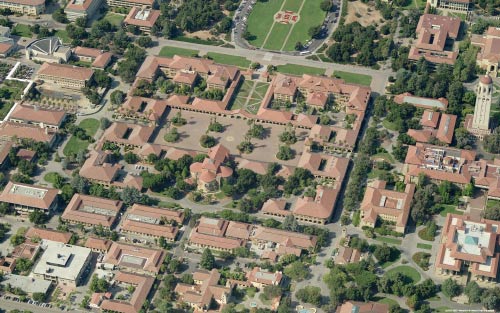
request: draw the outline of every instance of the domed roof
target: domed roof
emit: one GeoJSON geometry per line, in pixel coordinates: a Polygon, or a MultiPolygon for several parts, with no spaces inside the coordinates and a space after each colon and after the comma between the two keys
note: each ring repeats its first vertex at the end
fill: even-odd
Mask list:
{"type": "Polygon", "coordinates": [[[481,77],[480,80],[481,83],[489,85],[490,84],[492,84],[492,79],[487,73],[486,75],[481,77]]]}

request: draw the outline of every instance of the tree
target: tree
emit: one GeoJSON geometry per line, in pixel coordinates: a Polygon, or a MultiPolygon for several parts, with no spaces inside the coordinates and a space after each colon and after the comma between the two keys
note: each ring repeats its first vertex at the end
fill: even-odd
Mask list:
{"type": "Polygon", "coordinates": [[[90,297],[89,295],[85,295],[80,304],[80,308],[85,309],[87,309],[90,303],[90,297]]]}
{"type": "Polygon", "coordinates": [[[270,300],[271,299],[281,296],[283,292],[280,286],[268,285],[269,286],[265,286],[263,290],[263,294],[265,294],[266,299],[270,300]]]}
{"type": "Polygon", "coordinates": [[[166,142],[176,142],[179,138],[180,136],[176,127],[172,127],[170,131],[167,133],[166,133],[164,138],[166,142]]]}
{"type": "Polygon", "coordinates": [[[67,23],[68,21],[66,14],[63,8],[59,8],[52,14],[52,18],[56,21],[60,23],[67,23]]]}
{"type": "Polygon", "coordinates": [[[25,238],[23,234],[13,234],[10,239],[10,243],[14,246],[17,246],[25,242],[25,238]]]}
{"type": "Polygon", "coordinates": [[[320,6],[321,10],[325,11],[326,12],[330,12],[332,10],[333,6],[333,4],[331,0],[325,0],[321,2],[320,6]]]}
{"type": "Polygon", "coordinates": [[[282,227],[283,229],[288,231],[297,232],[299,228],[299,225],[295,218],[292,214],[288,215],[287,215],[283,221],[282,227]]]}
{"type": "Polygon", "coordinates": [[[313,26],[309,28],[308,32],[309,36],[310,36],[315,39],[319,39],[321,35],[322,31],[321,25],[317,25],[319,26],[313,26]]]}
{"type": "Polygon", "coordinates": [[[46,222],[48,217],[43,211],[39,210],[35,210],[30,213],[29,214],[29,218],[30,222],[31,222],[38,225],[42,224],[46,222]]]}
{"type": "Polygon", "coordinates": [[[499,287],[495,287],[493,288],[485,289],[484,293],[483,294],[481,303],[486,309],[491,310],[496,310],[494,311],[500,310],[500,289],[499,287]]]}
{"type": "Polygon", "coordinates": [[[305,46],[301,43],[303,42],[297,41],[295,44],[294,49],[297,51],[301,51],[304,47],[305,46]]]}
{"type": "Polygon", "coordinates": [[[216,140],[214,137],[207,135],[202,135],[200,139],[200,145],[205,148],[209,148],[214,147],[217,143],[216,144],[216,140]]]}
{"type": "Polygon", "coordinates": [[[224,131],[224,126],[220,123],[215,120],[214,120],[212,121],[211,121],[209,126],[208,129],[209,131],[216,132],[220,133],[224,131]]]}
{"type": "Polygon", "coordinates": [[[251,126],[248,132],[248,134],[251,138],[255,138],[262,139],[264,138],[266,132],[264,127],[260,124],[255,124],[252,119],[252,121],[251,126]]]}
{"type": "Polygon", "coordinates": [[[125,205],[129,206],[133,204],[134,203],[141,203],[142,196],[141,192],[137,189],[133,187],[126,186],[123,190],[121,196],[121,198],[125,205]]]}
{"type": "Polygon", "coordinates": [[[111,123],[109,119],[105,117],[102,117],[100,120],[100,128],[103,130],[107,129],[110,125],[111,123]]]}
{"type": "Polygon", "coordinates": [[[320,306],[321,302],[321,290],[319,287],[311,286],[305,286],[307,287],[298,290],[295,295],[299,300],[303,302],[312,304],[316,306],[320,306]]]}
{"type": "Polygon", "coordinates": [[[289,265],[284,269],[284,273],[292,279],[297,281],[301,281],[307,278],[309,274],[309,271],[305,264],[299,261],[295,261],[289,265]]]}
{"type": "Polygon", "coordinates": [[[34,263],[30,260],[25,258],[20,258],[16,260],[16,270],[19,272],[25,272],[29,271],[33,264],[34,263]]]}
{"type": "Polygon", "coordinates": [[[126,94],[120,90],[114,90],[110,95],[110,100],[113,105],[118,105],[122,104],[125,99],[126,94]]]}
{"type": "Polygon", "coordinates": [[[441,286],[441,290],[445,296],[449,297],[450,299],[459,295],[460,295],[461,291],[461,286],[454,280],[455,279],[449,278],[445,280],[441,286]]]}
{"type": "Polygon", "coordinates": [[[280,144],[278,153],[276,155],[277,159],[287,161],[285,160],[290,160],[294,158],[294,152],[289,146],[285,145],[281,145],[280,144]]]}
{"type": "Polygon", "coordinates": [[[390,261],[391,259],[392,249],[388,245],[384,243],[383,245],[377,245],[374,252],[374,255],[380,263],[384,263],[390,261]]]}
{"type": "Polygon", "coordinates": [[[206,248],[203,252],[200,261],[200,266],[205,269],[208,270],[213,270],[211,269],[215,268],[215,259],[210,249],[206,248]]]}
{"type": "Polygon", "coordinates": [[[136,39],[136,43],[140,46],[146,48],[152,47],[153,46],[153,42],[151,38],[152,37],[146,36],[142,36],[136,39]]]}
{"type": "Polygon", "coordinates": [[[74,176],[71,181],[71,187],[75,189],[76,191],[77,192],[81,194],[87,194],[89,185],[87,180],[79,175],[78,174],[74,176]]]}
{"type": "Polygon", "coordinates": [[[94,274],[90,283],[89,289],[93,292],[106,292],[109,286],[109,285],[108,281],[104,278],[97,278],[99,277],[95,274],[94,274]]]}
{"type": "Polygon", "coordinates": [[[139,157],[134,153],[129,151],[124,156],[124,160],[129,164],[134,164],[138,162],[139,161],[139,157]]]}
{"type": "Polygon", "coordinates": [[[37,292],[38,293],[33,293],[32,296],[33,300],[40,302],[44,302],[46,297],[45,293],[37,292]]]}
{"type": "Polygon", "coordinates": [[[466,286],[464,291],[465,293],[469,298],[469,302],[472,303],[480,303],[482,298],[483,290],[475,281],[469,281],[466,286]]]}
{"type": "Polygon", "coordinates": [[[287,126],[287,127],[284,132],[279,135],[279,139],[280,141],[289,145],[295,144],[297,142],[297,138],[295,132],[295,130],[291,127],[287,126]]]}

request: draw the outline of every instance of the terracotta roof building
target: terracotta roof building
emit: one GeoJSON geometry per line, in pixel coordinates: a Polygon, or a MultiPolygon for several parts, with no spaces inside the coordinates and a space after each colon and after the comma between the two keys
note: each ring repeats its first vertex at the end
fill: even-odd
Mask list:
{"type": "Polygon", "coordinates": [[[9,154],[13,146],[13,142],[12,141],[3,139],[4,140],[0,140],[0,168],[4,168],[10,163],[9,154]]]}
{"type": "Polygon", "coordinates": [[[115,112],[116,113],[116,117],[124,119],[137,120],[143,122],[149,122],[152,126],[156,126],[164,115],[167,109],[167,105],[165,100],[159,100],[155,99],[133,96],[127,99],[115,112]]]}
{"type": "Polygon", "coordinates": [[[0,9],[8,9],[15,13],[24,14],[28,15],[35,16],[45,13],[45,0],[2,0],[0,3],[0,9]]]}
{"type": "Polygon", "coordinates": [[[188,304],[197,312],[204,312],[208,310],[213,300],[218,304],[221,305],[227,304],[229,298],[231,294],[231,288],[219,285],[218,285],[221,275],[216,269],[210,270],[212,271],[199,270],[193,273],[194,285],[191,285],[182,283],[178,283],[175,288],[175,292],[179,295],[180,300],[188,304]]]}
{"type": "Polygon", "coordinates": [[[30,227],[24,235],[28,239],[33,241],[44,240],[48,240],[58,242],[65,244],[69,243],[72,236],[71,232],[64,232],[46,228],[30,227]]]}
{"type": "Polygon", "coordinates": [[[477,62],[479,66],[483,69],[485,69],[487,74],[491,73],[492,76],[496,77],[500,69],[499,67],[500,63],[500,28],[496,27],[489,27],[484,35],[477,35],[473,34],[471,38],[471,43],[476,46],[480,47],[480,50],[477,56],[477,62]]]}
{"type": "Polygon", "coordinates": [[[177,224],[182,224],[184,216],[183,212],[170,210],[166,209],[135,204],[132,207],[122,219],[121,231],[156,238],[164,237],[166,240],[173,241],[175,240],[179,231],[177,224]]]}
{"type": "Polygon", "coordinates": [[[417,61],[423,57],[428,61],[432,63],[437,63],[454,64],[458,56],[458,50],[449,49],[448,46],[453,46],[453,42],[458,36],[460,28],[461,22],[459,18],[429,14],[425,14],[420,17],[420,19],[416,29],[417,39],[413,46],[411,47],[408,58],[412,60],[417,61]]]}
{"type": "Polygon", "coordinates": [[[23,139],[29,139],[33,140],[37,142],[42,142],[46,143],[51,147],[53,146],[56,140],[57,136],[55,132],[51,129],[47,128],[41,128],[37,126],[10,122],[4,122],[0,124],[0,140],[4,140],[11,141],[15,138],[18,140],[23,139]]]}
{"type": "Polygon", "coordinates": [[[500,222],[486,219],[475,220],[469,216],[465,215],[448,214],[442,231],[441,244],[439,248],[435,263],[436,273],[447,276],[460,275],[471,275],[471,280],[485,284],[489,283],[493,285],[497,283],[498,269],[498,265],[500,258],[500,254],[498,251],[498,242],[500,234],[500,222]]]}
{"type": "Polygon", "coordinates": [[[376,302],[362,302],[348,301],[343,304],[337,308],[336,313],[389,313],[389,306],[390,305],[376,302]]]}
{"type": "Polygon", "coordinates": [[[66,6],[64,10],[69,21],[73,22],[80,18],[86,18],[89,16],[93,16],[100,7],[104,0],[70,0],[66,6]]]}
{"type": "Polygon", "coordinates": [[[112,244],[112,241],[107,239],[103,239],[95,237],[88,237],[86,241],[84,246],[90,249],[95,252],[106,253],[110,248],[112,244]]]}
{"type": "MultiPolygon", "coordinates": [[[[105,69],[111,62],[113,55],[112,53],[97,49],[85,47],[78,46],[73,49],[73,56],[80,61],[89,62],[93,68],[105,69]]],[[[101,1],[99,0],[93,0],[96,1],[101,1]]]]}
{"type": "Polygon", "coordinates": [[[226,236],[226,232],[230,223],[235,223],[220,219],[202,217],[199,221],[197,226],[192,230],[189,239],[189,244],[195,247],[204,248],[208,248],[219,251],[227,251],[232,252],[234,249],[245,246],[247,238],[235,237],[226,236]]]}
{"type": "Polygon", "coordinates": [[[109,230],[113,225],[119,212],[120,212],[123,206],[123,202],[118,200],[114,200],[79,194],[75,194],[67,206],[61,217],[65,221],[72,224],[81,224],[87,226],[96,226],[100,225],[109,230]]]}
{"type": "Polygon", "coordinates": [[[28,239],[28,240],[21,244],[15,247],[11,254],[10,253],[11,257],[16,258],[22,258],[34,261],[36,258],[40,249],[40,244],[38,243],[32,242],[32,241],[28,239]]]}
{"type": "Polygon", "coordinates": [[[57,202],[58,190],[56,189],[20,183],[9,181],[0,195],[0,201],[9,204],[18,212],[31,212],[35,210],[41,210],[46,212],[53,210],[57,207],[57,202]]]}
{"type": "Polygon", "coordinates": [[[80,90],[88,85],[88,83],[94,74],[92,69],[68,65],[62,64],[48,63],[44,63],[40,68],[37,73],[37,78],[52,84],[65,88],[80,90]]]}
{"type": "Polygon", "coordinates": [[[117,163],[113,163],[109,162],[111,153],[107,151],[91,150],[88,157],[79,171],[79,175],[93,182],[106,185],[108,186],[112,184],[117,177],[120,170],[121,170],[122,166],[117,163]]]}
{"type": "Polygon", "coordinates": [[[415,146],[409,146],[403,169],[407,182],[417,183],[419,174],[423,173],[430,179],[437,182],[448,181],[456,184],[459,186],[464,186],[470,182],[472,177],[469,171],[469,166],[475,159],[475,152],[473,151],[417,143],[415,146]]]}
{"type": "Polygon", "coordinates": [[[298,167],[308,169],[315,177],[320,178],[324,178],[331,179],[338,182],[342,182],[345,176],[345,174],[349,165],[349,159],[340,157],[336,157],[328,154],[318,153],[313,153],[304,151],[301,156],[298,163],[298,167]]]}
{"type": "Polygon", "coordinates": [[[16,104],[14,108],[9,116],[9,121],[16,123],[28,124],[32,124],[40,127],[41,128],[50,128],[56,130],[60,128],[66,117],[66,112],[59,110],[54,110],[39,108],[36,106],[32,106],[20,104],[16,104]]]}
{"type": "Polygon", "coordinates": [[[101,302],[100,306],[102,310],[107,312],[132,313],[138,313],[142,311],[142,307],[146,301],[155,281],[155,278],[137,274],[119,271],[114,277],[114,280],[119,283],[129,285],[134,287],[134,290],[129,300],[109,299],[105,299],[101,302]]]}
{"type": "Polygon", "coordinates": [[[361,257],[361,253],[358,249],[354,249],[349,247],[340,246],[342,247],[339,247],[337,256],[335,258],[335,264],[346,265],[344,264],[356,263],[360,261],[361,257]]]}
{"type": "Polygon", "coordinates": [[[5,274],[10,274],[14,272],[16,265],[16,259],[11,257],[0,257],[0,273],[5,274]]]}
{"type": "Polygon", "coordinates": [[[190,169],[191,175],[196,183],[197,183],[198,189],[208,192],[212,192],[218,190],[222,179],[232,176],[234,170],[222,164],[230,157],[229,150],[219,143],[208,151],[208,155],[203,162],[198,162],[190,164],[190,169]]]}
{"type": "Polygon", "coordinates": [[[361,212],[361,226],[375,227],[379,218],[383,220],[395,223],[395,231],[402,233],[406,232],[405,231],[410,212],[410,207],[414,192],[415,192],[415,184],[407,183],[404,193],[386,189],[386,182],[381,180],[376,180],[366,187],[365,194],[360,208],[361,212]]]}
{"type": "Polygon", "coordinates": [[[109,141],[116,144],[120,146],[127,147],[139,148],[150,141],[152,135],[154,131],[154,127],[120,122],[114,122],[110,127],[106,129],[104,133],[102,138],[103,142],[109,141]]]}
{"type": "Polygon", "coordinates": [[[298,256],[302,255],[302,250],[311,250],[315,248],[317,242],[317,238],[316,236],[287,231],[276,229],[260,226],[256,226],[252,231],[250,238],[252,244],[256,245],[258,250],[268,250],[267,246],[270,244],[274,245],[273,251],[280,256],[290,254],[294,254],[298,256]]]}
{"type": "Polygon", "coordinates": [[[125,25],[130,25],[138,27],[142,32],[149,34],[152,28],[161,14],[160,10],[153,10],[149,8],[145,8],[133,7],[123,21],[125,25]]]}
{"type": "Polygon", "coordinates": [[[474,8],[474,4],[472,0],[430,0],[426,2],[429,3],[431,7],[435,8],[442,9],[449,11],[463,12],[466,13],[474,8]]]}
{"type": "Polygon", "coordinates": [[[434,138],[438,140],[443,143],[451,144],[452,142],[457,116],[450,114],[446,114],[434,111],[429,110],[425,110],[421,119],[420,122],[422,129],[417,130],[415,129],[409,129],[407,134],[413,138],[418,142],[431,142],[434,138]]]}
{"type": "Polygon", "coordinates": [[[283,276],[282,272],[278,271],[273,273],[265,270],[259,267],[254,267],[251,271],[247,272],[246,277],[248,282],[253,286],[259,289],[263,289],[266,286],[278,286],[282,283],[283,276]]]}
{"type": "Polygon", "coordinates": [[[292,213],[297,220],[300,221],[319,224],[325,224],[329,221],[333,214],[342,182],[337,182],[330,186],[317,185],[316,190],[315,197],[310,197],[304,196],[297,199],[295,205],[292,209],[292,213]]]}
{"type": "Polygon", "coordinates": [[[133,272],[151,274],[149,275],[154,275],[158,274],[166,254],[164,250],[160,250],[131,245],[115,242],[113,242],[108,252],[103,259],[103,263],[111,264],[121,269],[129,270],[133,272]]]}

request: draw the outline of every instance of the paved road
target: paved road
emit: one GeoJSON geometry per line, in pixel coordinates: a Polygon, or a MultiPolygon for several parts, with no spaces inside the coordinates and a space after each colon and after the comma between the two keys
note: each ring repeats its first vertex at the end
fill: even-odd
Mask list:
{"type": "Polygon", "coordinates": [[[235,49],[197,44],[157,38],[159,45],[148,50],[149,55],[158,55],[162,47],[166,46],[170,46],[178,48],[185,48],[199,50],[201,55],[212,52],[244,57],[254,62],[258,62],[264,65],[279,65],[289,63],[305,66],[321,68],[326,69],[326,74],[330,75],[336,70],[345,71],[360,74],[370,75],[373,77],[371,85],[372,90],[382,95],[385,90],[385,85],[388,78],[392,73],[391,69],[379,70],[375,70],[370,68],[354,65],[350,65],[334,63],[327,63],[306,59],[303,57],[255,50],[235,49]]]}
{"type": "MultiPolygon", "coordinates": [[[[58,313],[63,312],[59,309],[53,308],[42,308],[35,305],[30,304],[21,302],[16,302],[0,298],[0,307],[3,309],[10,311],[15,309],[19,310],[23,310],[30,311],[34,313],[58,313]]],[[[71,311],[78,312],[85,312],[87,311],[77,310],[73,310],[71,311]]]]}

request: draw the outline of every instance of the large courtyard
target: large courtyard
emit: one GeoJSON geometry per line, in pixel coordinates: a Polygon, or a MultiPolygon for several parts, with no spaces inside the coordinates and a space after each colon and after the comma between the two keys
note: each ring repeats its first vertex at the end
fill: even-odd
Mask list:
{"type": "Polygon", "coordinates": [[[290,51],[295,50],[295,46],[298,41],[304,44],[312,38],[308,33],[311,27],[321,25],[326,16],[326,12],[322,11],[320,7],[321,0],[269,0],[265,2],[256,2],[248,19],[248,25],[247,30],[251,35],[249,43],[259,48],[278,51],[290,51]]]}

